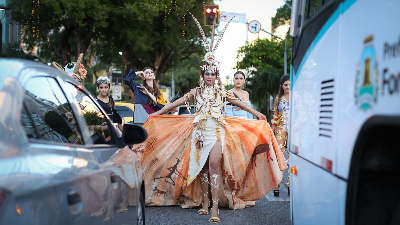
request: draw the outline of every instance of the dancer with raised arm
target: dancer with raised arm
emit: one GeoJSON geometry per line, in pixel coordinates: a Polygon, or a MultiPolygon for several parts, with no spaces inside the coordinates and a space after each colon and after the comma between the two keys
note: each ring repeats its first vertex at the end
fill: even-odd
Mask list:
{"type": "MultiPolygon", "coordinates": [[[[254,201],[261,199],[281,181],[283,172],[287,167],[274,135],[263,114],[253,109],[225,89],[222,84],[219,72],[219,64],[215,59],[214,53],[229,22],[228,22],[213,49],[213,37],[209,46],[206,38],[202,39],[206,42],[207,53],[201,65],[199,85],[181,98],[167,105],[162,110],[152,113],[144,125],[149,135],[147,141],[141,145],[133,146],[136,152],[143,150],[142,161],[142,166],[144,170],[147,206],[158,206],[175,205],[179,203],[182,208],[202,206],[198,213],[202,215],[209,214],[208,206],[212,203],[210,223],[220,223],[218,206],[240,209],[254,205],[254,201]],[[237,117],[224,117],[223,110],[226,100],[258,117],[260,120],[249,120],[237,117]],[[181,116],[175,115],[162,115],[180,105],[186,104],[189,109],[189,101],[193,101],[196,111],[194,115],[181,116]]],[[[193,17],[198,26],[203,35],[201,27],[197,20],[193,17]]]]}
{"type": "Polygon", "coordinates": [[[133,122],[139,124],[144,123],[147,119],[148,115],[157,111],[161,109],[166,103],[163,97],[163,93],[155,80],[155,75],[151,67],[146,67],[141,71],[135,72],[132,68],[124,80],[125,84],[129,86],[133,92],[135,97],[135,109],[133,117],[133,122]],[[143,85],[133,81],[137,74],[139,76],[143,79],[143,85]]]}

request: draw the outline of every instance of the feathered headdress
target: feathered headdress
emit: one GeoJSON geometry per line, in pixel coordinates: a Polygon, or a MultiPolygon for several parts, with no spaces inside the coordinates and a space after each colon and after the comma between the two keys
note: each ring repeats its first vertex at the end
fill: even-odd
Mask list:
{"type": "Polygon", "coordinates": [[[71,76],[75,75],[79,80],[82,80],[82,78],[80,75],[79,70],[81,66],[83,58],[83,53],[81,53],[78,57],[77,61],[74,63],[68,63],[64,68],[56,62],[53,61],[52,64],[55,68],[71,76]]]}
{"type": "Polygon", "coordinates": [[[204,59],[201,63],[200,68],[201,66],[202,70],[207,70],[211,71],[215,73],[215,72],[219,71],[219,63],[216,59],[215,54],[216,49],[217,49],[228,26],[233,19],[236,15],[231,18],[227,23],[221,33],[215,45],[216,46],[213,46],[215,30],[215,27],[216,17],[214,17],[214,21],[212,29],[211,41],[210,45],[204,32],[198,20],[190,13],[195,22],[199,29],[204,43],[205,44],[207,53],[205,54],[204,59]]]}

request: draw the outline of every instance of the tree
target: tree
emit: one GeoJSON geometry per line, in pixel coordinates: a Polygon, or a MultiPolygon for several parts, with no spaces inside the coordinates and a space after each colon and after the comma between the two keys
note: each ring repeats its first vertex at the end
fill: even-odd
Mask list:
{"type": "Polygon", "coordinates": [[[11,43],[7,44],[3,50],[2,56],[4,57],[11,58],[19,58],[31,60],[40,61],[41,63],[41,59],[38,57],[37,56],[26,53],[20,48],[20,44],[16,42],[15,43],[11,43]]]}
{"type": "MultiPolygon", "coordinates": [[[[129,7],[125,7],[133,10],[128,12],[122,11],[116,11],[111,17],[109,29],[103,29],[101,38],[103,45],[99,45],[103,49],[110,47],[120,48],[123,53],[125,66],[124,71],[126,75],[130,68],[141,70],[147,66],[152,67],[156,75],[156,81],[161,80],[165,73],[183,60],[188,58],[193,53],[204,51],[198,29],[196,25],[188,12],[190,12],[198,18],[201,23],[203,22],[203,3],[208,3],[211,1],[189,0],[182,0],[172,1],[158,1],[162,8],[157,8],[155,3],[150,3],[138,5],[136,3],[129,7]],[[142,12],[146,12],[145,16],[142,12]],[[104,46],[105,43],[109,46],[104,46]]],[[[210,28],[205,28],[206,33],[209,33],[210,28]]]]}
{"type": "MultiPolygon", "coordinates": [[[[284,43],[277,38],[271,37],[271,40],[265,39],[259,39],[254,42],[240,48],[239,53],[244,57],[239,63],[238,68],[245,68],[254,67],[258,70],[246,80],[246,89],[250,95],[250,99],[258,108],[261,112],[265,113],[269,121],[271,120],[272,112],[269,106],[272,102],[270,100],[270,96],[276,96],[279,90],[279,84],[280,78],[283,74],[284,70],[284,43]]],[[[272,19],[272,32],[274,32],[277,28],[290,22],[291,10],[288,5],[292,4],[292,0],[288,0],[287,3],[280,7],[275,15],[272,19]]],[[[285,40],[288,50],[292,44],[292,40],[287,31],[285,40]]],[[[291,60],[291,51],[287,51],[287,61],[290,66],[291,60]]],[[[286,71],[290,71],[289,65],[286,71]]]]}
{"type": "Polygon", "coordinates": [[[9,5],[11,16],[13,20],[22,24],[24,29],[23,42],[27,44],[29,51],[36,46],[40,47],[39,56],[47,60],[60,62],[64,66],[71,61],[71,54],[75,57],[80,53],[86,53],[93,36],[95,35],[95,28],[108,26],[108,15],[111,9],[109,6],[109,1],[103,1],[95,0],[91,1],[71,0],[44,0],[40,1],[30,0],[24,0],[20,1],[12,1],[9,5]]]}
{"type": "MultiPolygon", "coordinates": [[[[291,8],[287,5],[292,5],[292,0],[287,0],[289,1],[284,1],[288,4],[285,4],[279,8],[278,8],[276,13],[274,17],[271,19],[272,31],[273,32],[275,32],[277,28],[286,24],[289,22],[290,22],[291,14],[291,8]]],[[[287,34],[286,38],[290,37],[287,34]]]]}
{"type": "MultiPolygon", "coordinates": [[[[284,56],[283,58],[284,47],[284,43],[278,39],[272,37],[271,41],[267,39],[258,39],[254,42],[240,48],[239,54],[244,55],[243,59],[238,63],[238,68],[244,68],[255,67],[258,71],[246,78],[246,89],[250,95],[250,100],[256,105],[260,112],[265,113],[269,121],[271,119],[272,113],[269,108],[270,100],[270,95],[275,96],[279,90],[279,82],[280,78],[283,74],[284,56]]],[[[285,41],[289,47],[291,44],[291,39],[285,41]]],[[[290,51],[288,54],[288,61],[290,61],[290,51]]]]}
{"type": "MultiPolygon", "coordinates": [[[[80,53],[87,53],[85,59],[87,60],[99,57],[99,63],[106,65],[119,64],[115,55],[122,51],[125,75],[130,68],[141,69],[145,66],[152,66],[156,73],[156,79],[160,80],[165,73],[172,67],[195,52],[202,52],[203,48],[198,30],[189,13],[193,13],[202,24],[203,5],[213,1],[187,0],[122,0],[118,1],[108,0],[93,0],[89,1],[75,0],[44,0],[40,1],[24,0],[20,1],[12,1],[10,6],[12,19],[24,25],[24,41],[31,48],[38,45],[40,49],[39,55],[46,60],[60,62],[63,66],[80,53]]],[[[210,28],[206,28],[205,33],[210,34],[210,28]]]]}
{"type": "Polygon", "coordinates": [[[197,86],[200,76],[199,62],[202,60],[202,55],[194,53],[186,59],[182,61],[171,71],[167,72],[160,82],[161,83],[167,86],[171,86],[172,71],[174,73],[175,87],[175,92],[180,92],[180,96],[182,96],[197,86]]]}

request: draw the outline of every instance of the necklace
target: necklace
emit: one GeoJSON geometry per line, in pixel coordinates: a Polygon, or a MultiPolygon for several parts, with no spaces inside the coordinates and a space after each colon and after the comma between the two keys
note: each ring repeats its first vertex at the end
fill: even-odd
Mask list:
{"type": "Polygon", "coordinates": [[[216,96],[215,95],[214,87],[212,86],[206,86],[203,91],[202,96],[201,94],[203,101],[208,102],[206,103],[212,102],[214,101],[216,96]]]}

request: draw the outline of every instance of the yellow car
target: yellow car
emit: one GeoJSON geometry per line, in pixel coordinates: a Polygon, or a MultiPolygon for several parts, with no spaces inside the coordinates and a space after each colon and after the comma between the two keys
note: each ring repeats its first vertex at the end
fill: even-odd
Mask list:
{"type": "Polygon", "coordinates": [[[128,102],[115,102],[115,107],[116,109],[120,115],[125,121],[125,123],[132,123],[133,121],[134,103],[128,102]]]}

